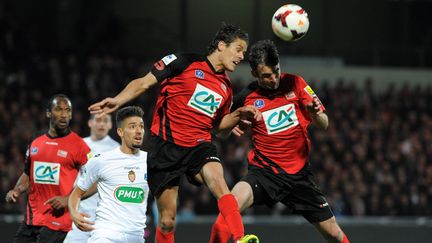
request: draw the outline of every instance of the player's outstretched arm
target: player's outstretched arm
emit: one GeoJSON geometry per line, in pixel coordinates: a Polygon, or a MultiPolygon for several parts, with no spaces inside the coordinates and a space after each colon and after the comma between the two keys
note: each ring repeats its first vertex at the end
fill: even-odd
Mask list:
{"type": "Polygon", "coordinates": [[[5,200],[9,203],[16,203],[20,195],[24,192],[28,191],[29,187],[29,177],[26,173],[22,173],[22,174],[18,180],[14,188],[7,193],[5,200]]]}
{"type": "Polygon", "coordinates": [[[327,129],[328,125],[328,117],[322,110],[322,105],[319,99],[315,97],[310,104],[309,103],[306,107],[312,118],[314,126],[315,125],[321,129],[327,129]]]}
{"type": "Polygon", "coordinates": [[[141,94],[145,92],[151,87],[157,83],[157,79],[153,74],[149,72],[148,74],[141,78],[136,79],[131,81],[118,95],[113,98],[110,97],[103,100],[92,105],[88,109],[91,114],[97,114],[101,116],[105,114],[112,113],[124,104],[136,98],[141,94]]]}
{"type": "Polygon", "coordinates": [[[79,205],[82,197],[85,193],[87,191],[84,191],[77,186],[72,192],[69,197],[68,208],[69,208],[70,216],[73,222],[80,230],[85,231],[90,231],[94,229],[92,226],[94,223],[86,219],[90,217],[87,213],[78,212],[79,205]]]}
{"type": "Polygon", "coordinates": [[[228,136],[230,133],[241,120],[254,120],[259,121],[262,119],[262,115],[260,111],[256,108],[253,106],[247,105],[249,106],[243,106],[228,114],[223,117],[218,125],[218,126],[215,127],[215,131],[222,136],[228,136]]]}

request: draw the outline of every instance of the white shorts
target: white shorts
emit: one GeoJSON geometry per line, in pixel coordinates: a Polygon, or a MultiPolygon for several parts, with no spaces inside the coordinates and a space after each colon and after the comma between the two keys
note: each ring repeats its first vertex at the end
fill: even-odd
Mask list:
{"type": "Polygon", "coordinates": [[[113,231],[101,230],[95,230],[91,232],[91,235],[87,242],[88,243],[126,243],[124,242],[131,243],[143,243],[145,242],[143,233],[136,234],[117,232],[113,231]]]}
{"type": "Polygon", "coordinates": [[[68,233],[63,243],[75,243],[88,242],[86,241],[90,238],[91,232],[85,232],[80,230],[76,227],[74,223],[72,223],[72,230],[68,232],[68,233]]]}

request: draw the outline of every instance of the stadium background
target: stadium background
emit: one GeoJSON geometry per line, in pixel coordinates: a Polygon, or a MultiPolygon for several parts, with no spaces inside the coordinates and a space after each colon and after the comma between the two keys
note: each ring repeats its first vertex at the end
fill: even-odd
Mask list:
{"type": "MultiPolygon", "coordinates": [[[[279,40],[271,33],[270,20],[273,12],[285,2],[273,0],[203,1],[193,0],[127,0],[84,1],[80,0],[2,0],[0,7],[0,199],[14,185],[22,170],[26,144],[32,133],[47,126],[44,114],[45,103],[51,95],[61,92],[71,96],[74,107],[72,129],[84,137],[88,135],[86,106],[101,98],[114,95],[132,79],[145,74],[152,63],[166,54],[182,51],[203,52],[222,20],[236,23],[250,33],[251,42],[268,38],[274,40],[282,56],[283,70],[303,75],[322,99],[328,111],[330,126],[327,131],[310,130],[314,148],[310,158],[320,185],[343,227],[354,242],[432,242],[432,236],[432,105],[432,34],[431,19],[432,1],[427,0],[293,1],[307,10],[311,24],[308,34],[299,42],[287,43],[279,40]]],[[[301,218],[289,216],[288,210],[281,204],[269,209],[260,207],[247,211],[245,220],[247,229],[261,235],[263,242],[279,242],[283,233],[289,234],[289,242],[322,242],[317,232],[301,218]]],[[[185,183],[179,198],[179,223],[176,235],[179,242],[206,242],[216,211],[216,203],[206,189],[193,187],[185,183]]],[[[231,137],[226,141],[217,141],[225,165],[227,182],[232,186],[245,172],[245,152],[251,147],[248,139],[231,137]]],[[[0,242],[8,242],[15,231],[25,204],[23,197],[18,205],[10,205],[0,202],[0,242]]],[[[251,80],[246,61],[232,76],[236,92],[251,80]]],[[[146,109],[146,120],[148,126],[157,88],[134,102],[146,109]]],[[[149,208],[149,242],[152,242],[153,222],[149,208]]]]}

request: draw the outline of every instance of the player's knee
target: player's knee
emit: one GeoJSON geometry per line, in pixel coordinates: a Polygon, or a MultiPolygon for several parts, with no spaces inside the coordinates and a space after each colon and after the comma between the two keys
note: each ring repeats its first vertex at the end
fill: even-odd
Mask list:
{"type": "Polygon", "coordinates": [[[160,225],[160,227],[163,232],[169,232],[173,230],[175,225],[175,217],[164,217],[160,219],[159,227],[160,225]]]}
{"type": "Polygon", "coordinates": [[[343,237],[343,233],[339,226],[336,224],[333,225],[325,232],[327,240],[328,238],[330,242],[341,242],[341,241],[343,237]]]}

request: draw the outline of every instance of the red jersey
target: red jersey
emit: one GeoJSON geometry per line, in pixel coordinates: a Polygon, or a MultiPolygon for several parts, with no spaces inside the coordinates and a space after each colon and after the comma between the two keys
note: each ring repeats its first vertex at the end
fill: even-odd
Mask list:
{"type": "Polygon", "coordinates": [[[257,82],[251,84],[235,97],[234,102],[234,107],[240,107],[244,105],[252,105],[257,108],[262,112],[263,118],[261,121],[252,123],[252,139],[254,147],[248,154],[248,160],[250,164],[264,168],[269,168],[275,173],[286,173],[293,174],[302,169],[306,162],[310,151],[310,142],[308,135],[307,128],[311,121],[311,117],[306,109],[306,104],[310,103],[316,95],[307,83],[300,76],[282,73],[280,79],[280,85],[278,89],[273,91],[260,89],[257,82]]]}
{"type": "Polygon", "coordinates": [[[152,134],[162,137],[165,140],[184,147],[193,147],[203,142],[211,142],[211,131],[214,125],[218,123],[224,116],[230,112],[230,107],[232,103],[232,89],[230,80],[225,71],[221,72],[216,72],[214,68],[205,56],[190,54],[172,54],[165,57],[154,65],[151,72],[161,83],[161,88],[154,112],[151,130],[152,134]]]}
{"type": "Polygon", "coordinates": [[[37,137],[30,143],[26,158],[25,173],[29,176],[30,182],[30,188],[26,210],[25,221],[27,225],[45,226],[53,230],[64,231],[70,231],[72,222],[67,208],[60,210],[54,210],[49,204],[43,205],[47,200],[55,196],[66,196],[70,194],[73,188],[76,177],[80,167],[86,163],[88,158],[91,157],[90,149],[83,140],[83,139],[73,132],[69,132],[66,136],[52,138],[47,133],[37,137]]]}

